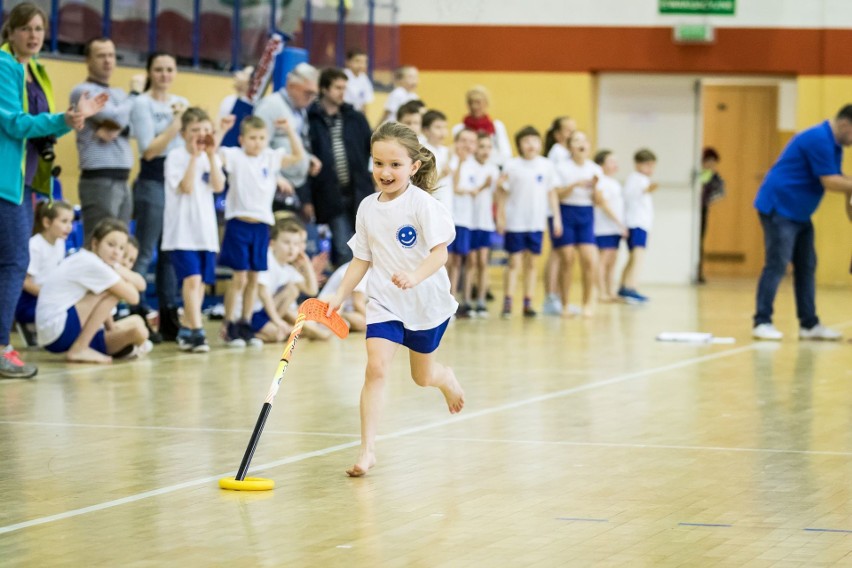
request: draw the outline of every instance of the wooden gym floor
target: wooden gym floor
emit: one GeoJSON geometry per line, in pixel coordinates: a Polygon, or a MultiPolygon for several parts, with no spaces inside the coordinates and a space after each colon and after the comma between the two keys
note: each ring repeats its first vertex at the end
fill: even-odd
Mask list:
{"type": "MultiPolygon", "coordinates": [[[[451,418],[438,391],[418,389],[407,376],[407,358],[399,352],[387,393],[377,465],[366,478],[350,479],[343,474],[356,455],[359,429],[358,400],[365,360],[363,338],[299,344],[255,456],[251,473],[276,480],[276,490],[259,494],[221,491],[216,479],[236,470],[275,367],[281,346],[239,351],[216,348],[207,355],[181,354],[174,346],[160,347],[146,360],[104,367],[64,365],[43,353],[27,354],[42,367],[35,381],[0,380],[0,566],[364,566],[369,567],[584,566],[852,566],[852,343],[799,343],[789,282],[778,295],[776,324],[789,336],[780,344],[754,343],[749,336],[754,284],[721,281],[702,288],[647,288],[653,300],[649,306],[602,306],[593,321],[559,319],[464,321],[452,324],[439,353],[455,368],[466,391],[467,405],[460,416],[451,418]],[[654,342],[658,331],[704,330],[737,338],[734,345],[685,345],[654,342]]],[[[848,289],[820,289],[818,303],[824,322],[852,335],[852,305],[848,289]]]]}

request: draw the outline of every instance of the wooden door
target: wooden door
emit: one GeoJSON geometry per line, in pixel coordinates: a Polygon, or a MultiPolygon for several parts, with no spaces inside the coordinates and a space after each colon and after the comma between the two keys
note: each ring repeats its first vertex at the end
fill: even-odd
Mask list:
{"type": "Polygon", "coordinates": [[[777,127],[777,111],[778,89],[774,86],[705,86],[703,90],[703,132],[704,146],[714,147],[720,155],[719,172],[726,183],[726,196],[711,205],[708,217],[708,225],[704,245],[704,273],[709,278],[722,276],[743,277],[757,277],[762,269],[763,255],[762,231],[753,201],[762,179],[777,157],[781,139],[777,127]]]}

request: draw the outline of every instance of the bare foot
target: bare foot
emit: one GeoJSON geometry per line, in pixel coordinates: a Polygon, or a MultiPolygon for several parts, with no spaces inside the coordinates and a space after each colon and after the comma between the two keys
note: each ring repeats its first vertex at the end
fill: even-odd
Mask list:
{"type": "Polygon", "coordinates": [[[376,463],[375,453],[362,451],[359,454],[358,461],[350,469],[346,470],[347,475],[351,477],[363,477],[376,463]]]}
{"type": "Polygon", "coordinates": [[[112,363],[112,358],[97,351],[91,348],[87,347],[79,351],[67,351],[65,357],[68,362],[87,363],[108,364],[112,363]]]}
{"type": "Polygon", "coordinates": [[[568,308],[566,308],[562,310],[562,312],[561,317],[565,319],[572,319],[577,316],[576,312],[568,308]]]}
{"type": "Polygon", "coordinates": [[[464,405],[464,392],[458,381],[452,368],[446,367],[449,377],[444,386],[440,389],[444,395],[447,402],[450,413],[453,414],[459,413],[462,409],[464,405]]]}
{"type": "Polygon", "coordinates": [[[594,317],[595,313],[595,309],[594,305],[589,304],[591,305],[588,305],[584,306],[582,313],[583,318],[590,318],[594,317]]]}

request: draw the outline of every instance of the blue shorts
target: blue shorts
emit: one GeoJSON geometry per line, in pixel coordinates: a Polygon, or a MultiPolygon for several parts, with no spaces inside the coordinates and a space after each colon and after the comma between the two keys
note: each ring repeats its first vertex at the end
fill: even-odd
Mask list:
{"type": "Polygon", "coordinates": [[[219,258],[219,264],[230,268],[236,271],[246,271],[261,272],[267,270],[267,254],[269,243],[269,226],[263,223],[250,223],[236,219],[231,219],[226,222],[226,226],[219,258]]]}
{"type": "MultiPolygon", "coordinates": [[[[82,329],[76,307],[73,306],[67,309],[67,317],[64,329],[60,337],[50,344],[45,346],[45,349],[53,353],[66,353],[78,337],[82,329]]],[[[106,345],[104,330],[100,329],[95,335],[89,345],[93,349],[104,354],[109,355],[106,345]]]]}
{"type": "Polygon", "coordinates": [[[620,244],[621,239],[621,235],[602,235],[595,237],[597,246],[600,249],[618,249],[620,244]]]}
{"type": "Polygon", "coordinates": [[[251,322],[252,331],[256,333],[260,331],[265,325],[271,321],[271,320],[264,308],[253,313],[251,322]]]}
{"type": "Polygon", "coordinates": [[[448,245],[448,250],[449,254],[466,255],[471,251],[471,235],[472,231],[468,227],[455,226],[455,239],[448,245]]]}
{"type": "Polygon", "coordinates": [[[560,211],[561,215],[563,232],[561,237],[553,239],[553,247],[560,247],[583,244],[595,244],[594,227],[594,208],[591,206],[576,206],[560,204],[560,211]]]}
{"type": "Polygon", "coordinates": [[[196,251],[174,250],[168,252],[172,264],[173,264],[176,276],[179,282],[191,276],[200,275],[203,282],[211,285],[216,283],[215,269],[216,261],[216,253],[211,251],[196,251]]]}
{"type": "Polygon", "coordinates": [[[508,253],[512,254],[524,251],[529,251],[536,255],[541,253],[543,238],[543,231],[534,231],[532,232],[506,232],[504,242],[505,249],[508,253]]]}
{"type": "Polygon", "coordinates": [[[645,248],[647,244],[647,240],[648,234],[644,229],[636,228],[629,228],[629,235],[627,240],[628,248],[631,250],[636,247],[641,247],[645,248]]]}
{"type": "Polygon", "coordinates": [[[15,312],[15,321],[26,324],[35,322],[35,314],[37,301],[37,297],[25,291],[22,291],[17,304],[15,312]]]}
{"type": "Polygon", "coordinates": [[[471,231],[470,250],[477,250],[485,248],[490,248],[493,231],[475,229],[471,231]]]}
{"type": "Polygon", "coordinates": [[[400,321],[390,321],[371,324],[367,324],[366,338],[382,338],[402,345],[416,352],[426,354],[431,353],[436,350],[447,327],[449,319],[433,329],[414,331],[406,329],[400,321]]]}

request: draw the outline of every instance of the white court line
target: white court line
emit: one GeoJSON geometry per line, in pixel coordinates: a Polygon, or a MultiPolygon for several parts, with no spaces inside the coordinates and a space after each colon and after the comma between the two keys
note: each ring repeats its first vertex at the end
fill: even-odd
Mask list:
{"type": "MultiPolygon", "coordinates": [[[[193,432],[228,433],[251,433],[254,429],[236,428],[202,428],[159,426],[144,426],[76,423],[44,422],[16,421],[0,420],[0,424],[45,427],[78,428],[111,429],[147,430],[160,431],[193,432]]],[[[263,434],[296,435],[327,437],[360,438],[360,434],[327,432],[295,431],[281,431],[264,429],[263,434]]]]}
{"type": "Polygon", "coordinates": [[[415,438],[420,440],[441,441],[450,441],[502,444],[545,445],[580,447],[591,447],[637,449],[652,449],[690,451],[760,453],[808,455],[819,456],[852,456],[852,452],[809,450],[799,450],[764,448],[723,447],[717,446],[699,446],[633,443],[582,442],[564,441],[524,440],[476,438],[429,436],[423,436],[415,438]]]}
{"type": "MultiPolygon", "coordinates": [[[[612,385],[705,362],[737,355],[755,349],[755,343],[749,345],[689,359],[658,367],[617,376],[612,378],[529,398],[434,422],[398,431],[390,434],[377,436],[378,440],[393,439],[504,411],[612,385]]],[[[236,471],[224,473],[176,484],[114,500],[49,516],[0,527],[0,535],[31,527],[103,510],[161,495],[214,482],[223,477],[233,477],[236,471]]],[[[360,445],[360,440],[349,442],[252,467],[253,472],[266,470],[316,457],[320,457],[345,449],[360,445]]]]}

